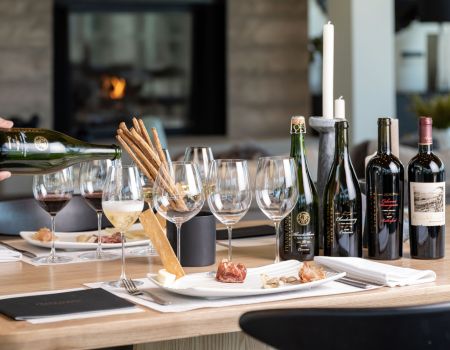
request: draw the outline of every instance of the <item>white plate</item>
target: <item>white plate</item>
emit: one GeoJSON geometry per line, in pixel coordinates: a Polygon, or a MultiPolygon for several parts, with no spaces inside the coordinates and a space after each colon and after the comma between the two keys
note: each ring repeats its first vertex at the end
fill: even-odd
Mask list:
{"type": "MultiPolygon", "coordinates": [[[[92,250],[97,248],[97,243],[79,242],[76,241],[77,236],[82,235],[90,235],[97,234],[97,230],[93,231],[75,232],[55,232],[58,238],[55,242],[55,248],[67,250],[92,250]]],[[[33,236],[36,231],[33,232],[29,231],[20,231],[20,236],[29,243],[35,246],[47,248],[51,248],[51,242],[44,242],[34,239],[33,236]]],[[[126,247],[130,247],[148,244],[150,240],[146,239],[139,239],[135,240],[127,240],[125,244],[126,247]]],[[[102,248],[121,248],[121,243],[103,243],[102,248]]],[[[134,231],[142,231],[142,226],[139,224],[134,224],[129,231],[131,233],[134,231]]],[[[110,231],[115,229],[107,229],[110,231]]],[[[102,232],[104,235],[104,230],[102,232]]]]}
{"type": "Polygon", "coordinates": [[[169,286],[164,286],[156,280],[156,275],[148,275],[149,279],[158,286],[170,292],[188,296],[207,298],[220,298],[237,297],[257,295],[264,295],[284,292],[288,292],[308,289],[316,287],[345,276],[346,272],[340,273],[327,273],[327,278],[320,280],[301,284],[281,286],[277,288],[263,289],[261,279],[263,273],[272,277],[291,276],[298,276],[298,272],[302,263],[296,260],[289,260],[278,263],[255,268],[251,268],[247,269],[247,277],[243,283],[224,283],[216,281],[214,276],[211,272],[190,274],[179,279],[169,286]]]}

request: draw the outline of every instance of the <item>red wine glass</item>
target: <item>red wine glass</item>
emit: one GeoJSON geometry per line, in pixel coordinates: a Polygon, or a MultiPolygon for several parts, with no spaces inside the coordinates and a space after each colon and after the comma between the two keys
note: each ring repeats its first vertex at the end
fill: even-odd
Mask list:
{"type": "Polygon", "coordinates": [[[65,207],[72,197],[73,193],[73,183],[72,168],[68,168],[49,174],[35,175],[33,179],[33,192],[34,196],[41,208],[48,212],[51,218],[51,233],[52,235],[50,255],[43,257],[37,257],[32,260],[33,262],[50,264],[65,263],[71,261],[71,257],[56,255],[55,246],[55,218],[58,212],[62,210],[65,207]]]}
{"type": "Polygon", "coordinates": [[[97,244],[97,248],[95,252],[87,252],[80,255],[79,258],[86,260],[112,260],[120,257],[119,255],[106,252],[103,251],[102,244],[102,218],[103,214],[102,203],[102,196],[108,169],[112,164],[112,160],[93,160],[91,161],[85,162],[81,165],[80,174],[80,192],[83,197],[91,208],[96,212],[98,221],[97,244]]]}

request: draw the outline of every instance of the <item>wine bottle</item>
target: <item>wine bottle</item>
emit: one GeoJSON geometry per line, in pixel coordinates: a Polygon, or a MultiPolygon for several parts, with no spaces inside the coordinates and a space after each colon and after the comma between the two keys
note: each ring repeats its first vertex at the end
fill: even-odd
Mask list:
{"type": "Polygon", "coordinates": [[[445,245],[445,172],[443,162],[433,153],[432,146],[432,119],[427,117],[420,117],[419,122],[419,135],[418,154],[412,158],[408,166],[409,216],[410,248],[411,257],[419,259],[436,259],[444,257],[445,245]]]}
{"type": "Polygon", "coordinates": [[[314,256],[319,254],[319,236],[318,197],[316,189],[312,181],[308,167],[304,142],[304,136],[306,132],[305,121],[304,117],[291,117],[291,145],[290,156],[295,159],[298,169],[298,188],[299,196],[297,204],[292,211],[283,221],[283,229],[280,236],[280,256],[282,260],[295,259],[302,261],[307,260],[312,260],[314,256]]]}
{"type": "Polygon", "coordinates": [[[378,148],[377,153],[369,162],[366,169],[367,203],[368,237],[368,248],[369,258],[388,260],[398,259],[402,256],[403,220],[403,201],[404,171],[403,166],[399,159],[391,153],[391,118],[378,118],[378,148]]]}
{"type": "Polygon", "coordinates": [[[335,153],[333,162],[324,192],[323,206],[324,210],[324,226],[325,232],[324,251],[324,255],[329,256],[341,256],[362,257],[362,214],[361,193],[357,177],[350,158],[348,150],[348,121],[337,121],[335,124],[335,153]]]}
{"type": "Polygon", "coordinates": [[[92,159],[116,159],[121,157],[121,148],[115,145],[100,145],[87,143],[76,139],[56,131],[36,128],[11,128],[9,129],[0,129],[0,142],[1,146],[0,165],[0,170],[9,171],[15,174],[40,174],[52,172],[65,168],[76,163],[92,159]]]}

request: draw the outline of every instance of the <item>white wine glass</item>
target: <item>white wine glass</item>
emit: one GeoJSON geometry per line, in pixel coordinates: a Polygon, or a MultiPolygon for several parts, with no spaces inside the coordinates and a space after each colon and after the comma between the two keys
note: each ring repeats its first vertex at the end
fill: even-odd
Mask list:
{"type": "Polygon", "coordinates": [[[169,179],[166,175],[167,173],[161,168],[156,178],[153,190],[153,204],[158,213],[167,220],[175,224],[177,231],[177,256],[181,264],[181,239],[180,235],[181,229],[181,225],[196,215],[201,209],[204,203],[203,188],[202,182],[196,165],[191,162],[172,162],[172,167],[169,172],[169,179]]]}
{"type": "Polygon", "coordinates": [[[296,204],[298,199],[297,167],[293,158],[279,156],[281,157],[267,157],[259,158],[257,167],[255,193],[258,206],[267,217],[273,221],[276,233],[276,246],[275,263],[280,262],[279,249],[280,242],[279,239],[280,232],[279,231],[281,220],[287,216],[292,211],[296,204]]]}
{"type": "Polygon", "coordinates": [[[246,214],[250,207],[252,196],[249,180],[247,161],[230,159],[212,161],[207,182],[208,186],[207,200],[210,209],[214,216],[223,224],[227,227],[228,233],[228,260],[232,261],[232,247],[231,243],[232,235],[232,226],[238,222],[246,214]]]}
{"type": "MultiPolygon", "coordinates": [[[[119,230],[121,235],[121,275],[117,281],[109,282],[109,285],[118,288],[123,287],[123,280],[127,279],[125,269],[125,232],[135,223],[143,209],[144,203],[139,172],[135,166],[128,166],[120,165],[114,165],[109,168],[102,197],[102,204],[103,212],[115,228],[119,230]]],[[[139,281],[135,281],[136,286],[143,283],[139,281]]]]}
{"type": "Polygon", "coordinates": [[[212,151],[210,147],[198,146],[194,146],[192,147],[187,147],[185,151],[184,160],[186,162],[191,162],[197,165],[198,169],[201,179],[202,183],[205,184],[207,178],[211,163],[214,159],[212,151]]]}
{"type": "Polygon", "coordinates": [[[110,260],[119,258],[118,255],[103,251],[102,246],[102,218],[103,214],[102,203],[102,198],[103,190],[108,171],[112,164],[112,160],[93,160],[82,163],[80,170],[80,192],[87,203],[97,214],[98,229],[97,234],[97,248],[95,252],[89,252],[81,254],[79,257],[86,260],[110,260]]]}
{"type": "Polygon", "coordinates": [[[37,257],[32,259],[33,262],[40,263],[47,263],[52,264],[65,263],[71,261],[71,257],[57,255],[55,248],[55,235],[56,227],[55,218],[58,212],[66,206],[73,196],[73,179],[72,168],[65,168],[65,169],[49,174],[35,175],[33,178],[33,194],[39,205],[43,209],[48,212],[51,218],[51,250],[49,255],[44,257],[37,257]]]}

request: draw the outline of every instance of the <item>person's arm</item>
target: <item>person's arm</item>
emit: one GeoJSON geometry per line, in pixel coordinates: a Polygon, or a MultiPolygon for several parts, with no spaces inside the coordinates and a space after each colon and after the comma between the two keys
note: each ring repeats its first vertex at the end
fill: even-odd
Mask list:
{"type": "MultiPolygon", "coordinates": [[[[0,117],[0,128],[9,128],[13,127],[13,122],[8,120],[6,120],[0,117]]],[[[0,171],[0,181],[4,180],[10,177],[11,175],[11,173],[7,171],[0,171]]]]}

